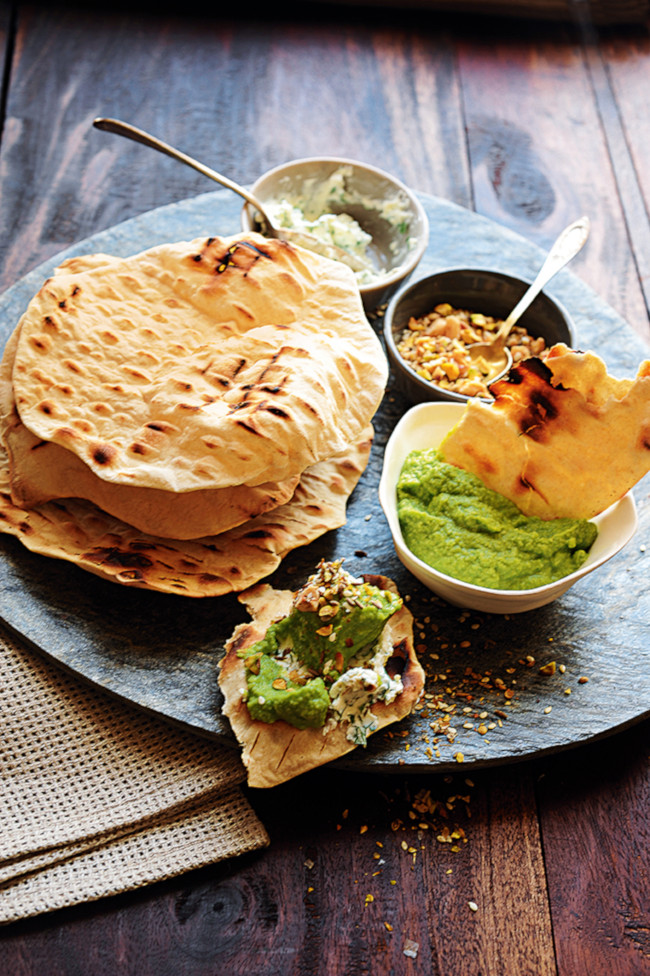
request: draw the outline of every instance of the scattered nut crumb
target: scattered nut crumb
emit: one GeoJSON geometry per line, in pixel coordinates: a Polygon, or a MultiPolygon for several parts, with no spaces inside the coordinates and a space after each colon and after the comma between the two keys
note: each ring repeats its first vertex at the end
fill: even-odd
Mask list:
{"type": "Polygon", "coordinates": [[[409,939],[406,939],[404,945],[403,954],[410,958],[416,958],[419,950],[419,943],[413,941],[409,939]]]}

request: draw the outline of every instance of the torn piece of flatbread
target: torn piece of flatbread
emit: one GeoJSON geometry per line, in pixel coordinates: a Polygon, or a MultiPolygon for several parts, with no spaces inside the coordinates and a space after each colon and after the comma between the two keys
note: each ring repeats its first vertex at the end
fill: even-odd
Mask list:
{"type": "Polygon", "coordinates": [[[148,535],[109,515],[87,501],[72,499],[50,502],[29,510],[20,509],[11,501],[7,453],[0,448],[0,532],[16,536],[25,547],[36,553],[71,562],[96,575],[128,586],[194,597],[216,596],[244,590],[273,572],[287,554],[345,523],[347,502],[368,462],[373,433],[369,426],[360,438],[346,450],[307,469],[290,501],[227,532],[194,540],[181,541],[148,535]]]}
{"type": "MultiPolygon", "coordinates": [[[[267,584],[259,584],[239,596],[252,616],[251,622],[238,625],[226,647],[226,654],[220,663],[219,683],[225,698],[224,711],[243,749],[242,758],[248,773],[248,784],[254,787],[271,787],[344,755],[358,747],[347,736],[347,723],[328,722],[323,728],[298,729],[282,720],[268,723],[252,719],[244,699],[246,688],[246,669],[240,653],[262,639],[273,622],[289,613],[294,597],[293,591],[274,589],[267,584]]],[[[380,640],[390,645],[390,654],[386,667],[390,675],[400,674],[403,690],[391,703],[377,702],[370,707],[378,730],[405,717],[412,712],[424,686],[424,672],[416,657],[413,645],[413,622],[411,612],[404,605],[386,621],[380,640]]],[[[384,576],[364,575],[363,580],[379,588],[398,593],[395,584],[384,576]]]]}
{"type": "Polygon", "coordinates": [[[524,514],[545,518],[592,518],[617,501],[650,470],[650,359],[642,363],[634,380],[610,377],[602,360],[593,353],[578,353],[561,344],[553,347],[545,361],[533,358],[516,365],[507,376],[491,385],[494,403],[469,402],[459,422],[439,446],[442,459],[475,474],[489,487],[513,501],[524,514]]]}

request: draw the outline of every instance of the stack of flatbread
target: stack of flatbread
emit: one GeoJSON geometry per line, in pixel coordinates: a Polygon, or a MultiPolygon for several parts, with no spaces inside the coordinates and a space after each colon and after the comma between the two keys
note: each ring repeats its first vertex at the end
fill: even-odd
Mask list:
{"type": "Polygon", "coordinates": [[[243,590],[273,571],[289,551],[344,523],[347,500],[367,464],[372,438],[371,420],[381,400],[388,375],[381,345],[365,316],[353,273],[347,267],[286,243],[248,234],[158,246],[126,260],[101,254],[67,260],[33,298],[7,344],[0,370],[0,530],[13,534],[34,551],[73,562],[94,573],[126,584],[196,597],[243,590]]]}

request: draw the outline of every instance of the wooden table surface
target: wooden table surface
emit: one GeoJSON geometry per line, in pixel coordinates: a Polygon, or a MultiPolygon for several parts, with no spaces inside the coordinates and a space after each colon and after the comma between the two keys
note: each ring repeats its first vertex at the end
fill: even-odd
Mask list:
{"type": "MultiPolygon", "coordinates": [[[[415,188],[475,210],[544,247],[574,217],[586,212],[592,219],[591,239],[572,270],[650,341],[650,115],[650,32],[647,25],[594,27],[581,0],[574,0],[572,22],[556,23],[361,6],[301,4],[262,16],[234,4],[38,3],[0,1],[0,38],[3,61],[2,132],[0,150],[0,287],[8,287],[34,266],[67,246],[128,217],[211,189],[202,177],[158,154],[91,128],[95,116],[114,115],[147,129],[245,184],[274,164],[303,155],[345,155],[380,165],[415,188]]],[[[242,974],[249,976],[416,974],[453,976],[640,976],[650,972],[650,726],[646,721],[606,739],[544,759],[453,775],[354,775],[328,768],[249,798],[271,835],[270,849],[128,894],[12,925],[0,932],[0,971],[15,976],[242,974]],[[457,834],[456,843],[442,842],[444,825],[457,834]]]]}

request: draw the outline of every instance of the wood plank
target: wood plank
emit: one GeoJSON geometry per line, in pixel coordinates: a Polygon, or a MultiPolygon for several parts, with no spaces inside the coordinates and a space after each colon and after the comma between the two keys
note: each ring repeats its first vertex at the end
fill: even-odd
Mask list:
{"type": "Polygon", "coordinates": [[[354,777],[331,770],[320,770],[270,791],[252,791],[251,801],[272,835],[269,851],[202,871],[147,891],[12,927],[3,940],[3,958],[13,976],[47,969],[48,975],[69,972],[68,960],[83,959],[95,976],[113,976],[116,958],[129,958],[129,971],[144,976],[206,976],[218,967],[232,976],[330,976],[334,973],[366,973],[378,976],[416,971],[445,976],[483,972],[509,976],[554,976],[555,970],[532,783],[529,774],[509,770],[468,783],[462,773],[449,777],[354,777]],[[30,969],[23,968],[25,945],[29,946],[30,969]],[[438,840],[446,828],[452,840],[438,840]]]}
{"type": "Polygon", "coordinates": [[[647,94],[650,84],[650,32],[646,29],[623,34],[603,32],[597,49],[590,34],[586,40],[590,51],[590,67],[612,156],[629,233],[647,306],[650,307],[650,218],[647,202],[650,198],[650,133],[647,123],[647,94]]]}
{"type": "Polygon", "coordinates": [[[234,30],[231,24],[178,16],[164,20],[154,17],[18,5],[18,37],[2,155],[3,169],[0,231],[1,287],[5,287],[35,265],[78,239],[153,207],[209,190],[213,185],[189,169],[149,150],[92,128],[93,117],[110,114],[135,123],[245,184],[274,164],[295,157],[320,154],[349,156],[380,165],[415,186],[467,204],[467,172],[463,170],[464,147],[452,56],[444,37],[422,37],[418,31],[387,31],[380,17],[370,27],[353,19],[342,23],[252,21],[234,30]],[[150,91],[165,91],[164,99],[149,98],[150,91]],[[419,147],[416,153],[401,151],[403,145],[419,147]],[[427,82],[433,66],[436,85],[427,82]]]}
{"type": "MultiPolygon", "coordinates": [[[[575,17],[576,0],[407,0],[405,6],[426,10],[478,15],[488,17],[526,18],[572,22],[575,17]]],[[[577,0],[583,5],[588,16],[597,24],[635,24],[642,23],[648,15],[650,8],[647,0],[577,0]]],[[[365,4],[395,6],[395,0],[355,0],[365,4]]],[[[345,4],[350,0],[336,0],[345,4]]]]}
{"type": "Polygon", "coordinates": [[[505,37],[487,28],[482,37],[468,36],[459,43],[459,56],[476,210],[512,228],[547,248],[560,230],[583,212],[593,220],[589,242],[571,267],[645,338],[650,338],[645,302],[621,209],[617,180],[609,154],[608,133],[603,128],[579,40],[571,31],[538,29],[522,43],[523,35],[505,37]]]}
{"type": "Polygon", "coordinates": [[[548,879],[559,975],[588,973],[592,976],[647,976],[650,972],[650,775],[650,722],[643,726],[545,765],[538,785],[546,870],[548,879]]]}
{"type": "MultiPolygon", "coordinates": [[[[0,3],[0,79],[5,79],[9,68],[9,63],[12,55],[13,43],[13,27],[12,8],[9,3],[4,0],[0,3]]],[[[5,96],[4,85],[2,91],[2,96],[3,102],[5,96]]],[[[4,119],[0,117],[0,133],[2,123],[4,119]]]]}
{"type": "Polygon", "coordinates": [[[4,134],[5,110],[8,82],[13,55],[15,34],[14,29],[14,20],[12,6],[4,0],[0,0],[0,150],[4,134]]]}

